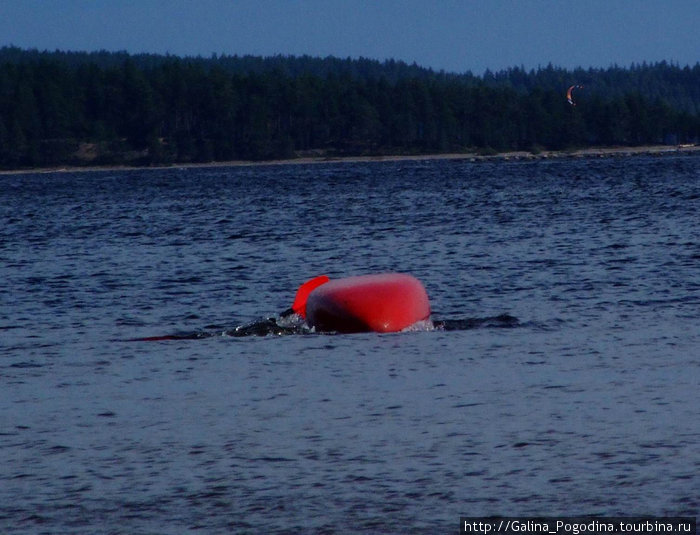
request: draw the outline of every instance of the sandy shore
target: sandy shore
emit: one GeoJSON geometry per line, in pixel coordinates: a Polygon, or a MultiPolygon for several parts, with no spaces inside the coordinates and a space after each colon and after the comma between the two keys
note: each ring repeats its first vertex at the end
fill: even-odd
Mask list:
{"type": "Polygon", "coordinates": [[[547,159],[624,157],[645,155],[658,156],[677,154],[700,154],[700,145],[655,145],[636,147],[597,147],[568,151],[544,151],[537,153],[522,151],[506,152],[486,155],[475,153],[451,153],[439,154],[364,156],[348,157],[306,156],[292,159],[259,161],[249,161],[241,160],[203,163],[176,163],[164,165],[145,166],[58,166],[54,167],[0,170],[0,174],[48,173],[146,169],[201,168],[276,165],[294,165],[342,162],[411,161],[438,160],[464,160],[473,162],[492,161],[543,160],[547,159]]]}

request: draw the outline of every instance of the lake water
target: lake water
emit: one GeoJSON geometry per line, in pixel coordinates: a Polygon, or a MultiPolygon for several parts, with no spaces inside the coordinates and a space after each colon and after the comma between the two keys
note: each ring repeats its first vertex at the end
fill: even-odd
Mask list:
{"type": "Polygon", "coordinates": [[[456,533],[460,515],[698,515],[700,498],[700,157],[669,156],[498,162],[440,161],[350,163],[9,175],[0,176],[0,527],[1,533],[456,533]],[[237,327],[274,325],[302,282],[321,273],[334,277],[386,271],[408,272],[423,280],[431,300],[434,326],[396,334],[317,335],[303,328],[252,330],[264,336],[238,336],[237,327]],[[184,338],[152,343],[129,339],[172,334],[184,338]]]}

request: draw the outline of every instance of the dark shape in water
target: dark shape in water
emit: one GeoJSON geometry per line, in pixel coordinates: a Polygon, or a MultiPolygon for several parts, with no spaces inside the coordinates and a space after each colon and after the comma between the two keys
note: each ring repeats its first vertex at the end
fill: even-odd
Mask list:
{"type": "MultiPolygon", "coordinates": [[[[277,318],[273,317],[258,320],[229,329],[213,331],[201,331],[132,339],[127,341],[157,341],[190,340],[221,336],[232,337],[297,335],[313,333],[308,326],[298,317],[299,321],[290,321],[289,316],[282,316],[277,318]]],[[[456,331],[483,328],[511,328],[521,326],[520,321],[515,317],[508,314],[502,314],[497,316],[439,320],[433,321],[432,327],[425,330],[433,330],[456,331]]]]}
{"type": "Polygon", "coordinates": [[[302,325],[296,325],[292,324],[288,325],[280,324],[278,319],[274,318],[267,318],[239,326],[233,329],[224,331],[223,334],[227,336],[237,337],[254,336],[281,335],[294,334],[304,334],[310,331],[302,325]]]}

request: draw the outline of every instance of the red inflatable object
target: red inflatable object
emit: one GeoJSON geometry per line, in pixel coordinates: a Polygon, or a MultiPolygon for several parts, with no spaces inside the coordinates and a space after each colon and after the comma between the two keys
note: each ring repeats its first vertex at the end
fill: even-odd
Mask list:
{"type": "Polygon", "coordinates": [[[306,304],[310,293],[317,287],[328,282],[330,280],[328,276],[322,275],[312,279],[301,285],[296,294],[294,302],[291,308],[292,311],[306,318],[306,304]]]}
{"type": "Polygon", "coordinates": [[[383,333],[400,331],[420,321],[429,319],[430,309],[428,296],[421,282],[408,274],[387,273],[383,274],[356,276],[329,281],[315,288],[308,296],[305,310],[307,323],[319,331],[333,331],[343,333],[352,333],[373,331],[383,333]]]}

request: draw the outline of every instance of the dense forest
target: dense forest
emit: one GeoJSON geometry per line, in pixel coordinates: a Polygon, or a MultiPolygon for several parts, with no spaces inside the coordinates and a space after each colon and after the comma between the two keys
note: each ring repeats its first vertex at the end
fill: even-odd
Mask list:
{"type": "Polygon", "coordinates": [[[0,167],[11,168],[65,164],[148,164],[291,158],[305,154],[350,155],[559,150],[593,146],[697,143],[700,138],[700,64],[682,67],[664,62],[602,69],[567,70],[549,65],[528,71],[521,67],[481,75],[438,72],[401,62],[338,58],[223,56],[184,58],[166,55],[132,55],[122,52],[45,52],[7,47],[0,49],[0,167]],[[566,89],[575,84],[583,86],[575,90],[575,106],[565,100],[566,89]]]}

